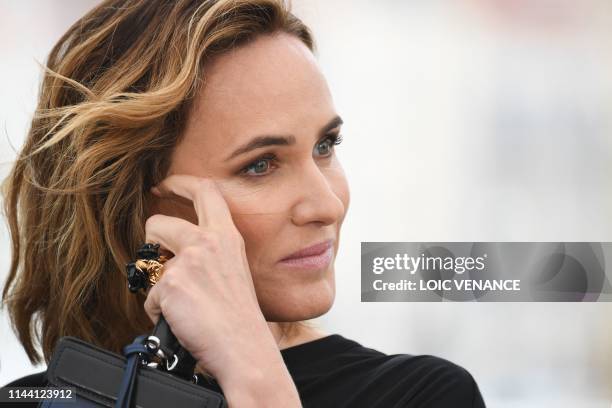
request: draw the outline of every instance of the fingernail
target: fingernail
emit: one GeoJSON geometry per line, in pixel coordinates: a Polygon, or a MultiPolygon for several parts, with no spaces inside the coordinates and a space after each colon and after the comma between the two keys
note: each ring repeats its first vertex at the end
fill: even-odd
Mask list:
{"type": "Polygon", "coordinates": [[[156,195],[161,196],[161,192],[159,188],[155,186],[154,186],[150,188],[151,193],[152,193],[156,195]]]}

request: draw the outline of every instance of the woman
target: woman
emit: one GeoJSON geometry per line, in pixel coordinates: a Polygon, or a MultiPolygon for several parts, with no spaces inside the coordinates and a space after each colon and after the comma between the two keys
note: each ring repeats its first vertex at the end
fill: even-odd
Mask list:
{"type": "MultiPolygon", "coordinates": [[[[198,369],[216,377],[231,407],[447,407],[484,407],[478,388],[468,371],[435,356],[386,355],[337,334],[327,334],[305,321],[326,313],[333,304],[335,289],[333,261],[339,247],[340,229],[349,205],[349,187],[335,152],[342,123],[315,58],[312,35],[281,0],[195,1],[109,0],[98,6],[69,29],[50,54],[38,106],[28,138],[4,186],[5,207],[13,242],[13,261],[3,295],[18,336],[33,364],[41,360],[29,330],[37,319],[41,319],[40,343],[47,363],[60,336],[72,335],[117,352],[138,334],[150,332],[161,312],[183,346],[197,359],[198,369]],[[168,260],[162,278],[145,296],[128,292],[123,268],[143,242],[159,243],[168,260]]],[[[15,381],[9,385],[44,385],[44,372],[15,381]]]]}

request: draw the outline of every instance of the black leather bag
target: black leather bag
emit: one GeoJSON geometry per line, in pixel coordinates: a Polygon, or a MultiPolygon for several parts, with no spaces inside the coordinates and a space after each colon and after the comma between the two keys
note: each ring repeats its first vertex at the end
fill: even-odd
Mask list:
{"type": "Polygon", "coordinates": [[[228,406],[216,382],[200,379],[201,383],[196,384],[185,377],[193,375],[195,360],[179,345],[162,316],[161,316],[152,336],[140,336],[130,345],[124,348],[124,353],[137,350],[127,358],[73,337],[63,337],[59,340],[47,370],[48,387],[76,387],[76,401],[46,400],[40,403],[38,407],[131,407],[154,408],[160,407],[203,408],[222,408],[228,406]],[[154,354],[168,356],[172,356],[172,364],[150,363],[154,354]],[[159,347],[148,348],[143,345],[152,339],[159,340],[159,347]]]}

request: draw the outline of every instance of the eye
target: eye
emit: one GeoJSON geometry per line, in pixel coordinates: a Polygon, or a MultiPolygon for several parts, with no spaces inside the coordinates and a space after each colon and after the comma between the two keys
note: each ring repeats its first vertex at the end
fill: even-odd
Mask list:
{"type": "Polygon", "coordinates": [[[342,135],[335,134],[333,135],[328,135],[325,139],[318,143],[315,147],[320,155],[325,156],[329,156],[335,145],[339,145],[342,141],[342,135]]]}
{"type": "Polygon", "coordinates": [[[277,159],[274,154],[267,154],[260,157],[245,167],[241,170],[241,174],[247,176],[253,176],[257,177],[262,176],[268,174],[269,170],[272,165],[277,159]]]}
{"type": "MultiPolygon", "coordinates": [[[[278,163],[278,159],[276,155],[272,153],[268,153],[261,156],[240,170],[240,175],[246,177],[260,177],[269,175],[278,163]]],[[[318,155],[324,157],[330,157],[334,147],[342,142],[342,136],[338,134],[329,135],[316,144],[315,149],[318,155]]]]}

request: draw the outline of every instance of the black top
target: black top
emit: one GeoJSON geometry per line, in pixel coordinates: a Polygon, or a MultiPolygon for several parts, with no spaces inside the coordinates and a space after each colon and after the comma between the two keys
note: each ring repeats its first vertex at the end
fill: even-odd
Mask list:
{"type": "MultiPolygon", "coordinates": [[[[479,388],[470,373],[463,368],[447,360],[429,355],[416,356],[404,354],[387,355],[373,349],[367,348],[336,333],[308,342],[281,350],[281,354],[298,390],[304,408],[323,408],[327,407],[340,408],[397,408],[401,407],[430,408],[485,408],[479,388]]],[[[23,377],[5,386],[43,386],[47,383],[43,372],[23,377]]],[[[21,407],[26,408],[28,404],[20,404],[21,407]]]]}

